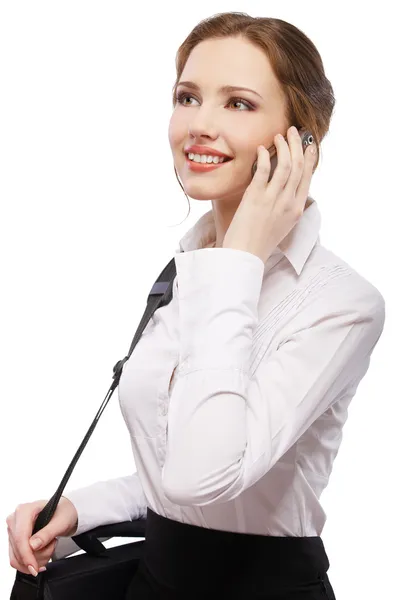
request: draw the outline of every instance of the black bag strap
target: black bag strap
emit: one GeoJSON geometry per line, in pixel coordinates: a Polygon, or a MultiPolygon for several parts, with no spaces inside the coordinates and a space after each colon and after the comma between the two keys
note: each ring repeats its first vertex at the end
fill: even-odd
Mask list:
{"type": "Polygon", "coordinates": [[[124,364],[128,360],[141,336],[146,326],[156,310],[161,307],[168,304],[172,297],[173,282],[176,275],[176,266],[174,257],[161,272],[153,286],[147,298],[147,305],[130,347],[128,354],[116,363],[113,369],[113,381],[94,419],[63,477],[55,493],[38,515],[33,528],[32,535],[36,533],[50,522],[55,512],[65,487],[69,479],[101,416],[119,382],[124,364]]]}
{"type": "Polygon", "coordinates": [[[83,550],[88,554],[94,556],[108,556],[108,551],[99,538],[127,537],[131,538],[140,537],[145,537],[146,523],[146,518],[141,518],[132,521],[128,521],[99,526],[76,536],[70,538],[76,543],[79,548],[83,550]]]}

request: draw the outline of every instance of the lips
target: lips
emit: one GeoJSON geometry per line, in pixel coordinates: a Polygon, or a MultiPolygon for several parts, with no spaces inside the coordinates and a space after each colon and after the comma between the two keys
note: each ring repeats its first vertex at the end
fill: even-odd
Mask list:
{"type": "Polygon", "coordinates": [[[231,159],[233,158],[217,150],[210,147],[198,145],[193,145],[183,149],[186,154],[190,153],[197,154],[203,154],[207,155],[223,157],[227,159],[231,159]]]}

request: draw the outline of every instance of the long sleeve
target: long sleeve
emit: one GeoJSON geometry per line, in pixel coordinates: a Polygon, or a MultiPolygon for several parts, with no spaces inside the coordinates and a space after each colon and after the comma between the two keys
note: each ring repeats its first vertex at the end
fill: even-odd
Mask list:
{"type": "Polygon", "coordinates": [[[370,355],[382,332],[385,316],[384,299],[373,286],[361,286],[349,276],[342,278],[333,278],[317,293],[309,295],[305,309],[298,311],[289,330],[274,352],[261,359],[254,374],[250,375],[249,363],[254,330],[258,323],[258,304],[264,272],[264,264],[257,256],[240,250],[219,248],[199,250],[176,255],[178,281],[181,369],[170,399],[169,409],[167,453],[162,475],[164,493],[173,502],[183,505],[206,505],[232,500],[264,476],[315,420],[329,408],[340,393],[367,370],[370,355]]]}
{"type": "Polygon", "coordinates": [[[134,474],[104,481],[100,481],[85,487],[66,492],[62,495],[69,499],[74,505],[78,514],[78,527],[74,535],[78,535],[101,525],[109,524],[145,518],[147,510],[147,503],[138,474],[134,474]]]}

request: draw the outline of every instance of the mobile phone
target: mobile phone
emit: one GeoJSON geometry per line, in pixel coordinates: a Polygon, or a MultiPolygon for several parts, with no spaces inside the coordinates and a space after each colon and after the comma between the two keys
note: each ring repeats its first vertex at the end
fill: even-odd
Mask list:
{"type": "MultiPolygon", "coordinates": [[[[308,131],[303,128],[298,131],[302,141],[303,152],[305,152],[307,146],[314,143],[314,136],[308,131]]],[[[271,167],[268,182],[270,182],[274,172],[277,165],[277,150],[274,144],[268,148],[270,159],[271,167]]],[[[252,167],[252,178],[256,172],[257,166],[257,161],[256,159],[252,167]]],[[[283,138],[287,141],[287,135],[283,138]]]]}

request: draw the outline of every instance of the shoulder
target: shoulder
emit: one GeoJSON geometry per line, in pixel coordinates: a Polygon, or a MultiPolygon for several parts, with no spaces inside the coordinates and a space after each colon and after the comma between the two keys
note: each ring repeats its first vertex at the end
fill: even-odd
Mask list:
{"type": "MultiPolygon", "coordinates": [[[[354,309],[364,316],[385,311],[385,300],[380,290],[368,279],[341,257],[320,244],[316,244],[301,274],[302,283],[298,283],[308,288],[314,288],[319,291],[320,299],[332,307],[354,309]]],[[[314,301],[319,296],[315,292],[314,301]]]]}
{"type": "Polygon", "coordinates": [[[261,351],[277,349],[284,341],[299,331],[314,330],[319,329],[328,324],[338,329],[361,323],[361,328],[366,327],[373,339],[379,337],[383,328],[385,319],[385,299],[376,286],[344,260],[320,244],[315,245],[299,276],[285,258],[264,278],[259,302],[258,323],[256,328],[255,337],[261,351]]]}

